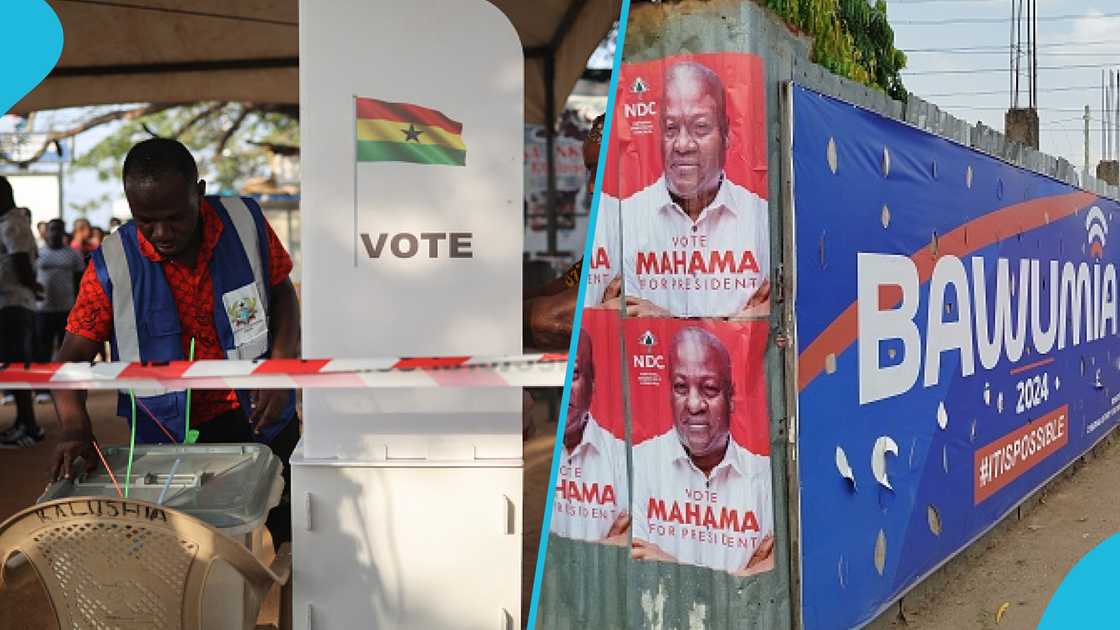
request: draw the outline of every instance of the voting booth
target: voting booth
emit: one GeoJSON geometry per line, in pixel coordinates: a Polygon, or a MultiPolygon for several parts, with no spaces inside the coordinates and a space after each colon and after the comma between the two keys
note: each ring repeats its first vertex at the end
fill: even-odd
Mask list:
{"type": "MultiPolygon", "coordinates": [[[[300,0],[300,77],[303,219],[302,353],[317,358],[416,356],[509,355],[521,353],[523,54],[518,34],[501,11],[486,0],[300,0]]],[[[424,629],[442,627],[512,629],[520,620],[522,491],[521,392],[516,388],[451,388],[305,390],[303,441],[293,458],[294,626],[319,630],[358,628],[424,629]]]]}

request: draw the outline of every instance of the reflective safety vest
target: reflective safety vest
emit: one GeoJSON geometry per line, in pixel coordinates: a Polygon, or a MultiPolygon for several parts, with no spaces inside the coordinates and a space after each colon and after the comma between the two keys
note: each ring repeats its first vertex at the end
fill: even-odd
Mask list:
{"type": "MultiPolygon", "coordinates": [[[[220,342],[230,360],[250,360],[269,357],[272,342],[268,335],[269,265],[267,225],[259,205],[250,198],[207,196],[206,200],[222,222],[223,228],[209,264],[214,294],[214,322],[220,342]]],[[[103,240],[101,247],[91,255],[99,281],[111,303],[113,312],[112,361],[164,362],[184,359],[178,310],[161,264],[150,260],[140,251],[137,225],[131,220],[103,240]]],[[[152,416],[181,443],[185,427],[186,393],[183,389],[155,389],[135,390],[137,401],[137,442],[160,443],[169,441],[152,416]]],[[[258,437],[258,441],[268,443],[294,416],[296,400],[292,392],[282,420],[270,426],[258,437]]],[[[127,389],[118,395],[118,415],[131,420],[131,403],[127,389]]],[[[237,396],[247,418],[251,409],[248,391],[238,389],[237,396]]]]}

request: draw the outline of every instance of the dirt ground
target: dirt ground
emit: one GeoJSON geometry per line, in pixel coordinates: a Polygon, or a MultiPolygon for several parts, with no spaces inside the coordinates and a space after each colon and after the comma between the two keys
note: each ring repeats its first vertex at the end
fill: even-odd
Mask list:
{"type": "MultiPolygon", "coordinates": [[[[540,533],[540,525],[548,484],[556,424],[550,417],[548,405],[542,402],[532,410],[537,433],[525,443],[525,459],[523,547],[523,622],[527,615],[540,533]]],[[[47,432],[47,439],[35,447],[26,449],[0,450],[0,477],[4,489],[0,494],[0,523],[16,512],[34,503],[46,487],[48,466],[59,435],[59,430],[53,405],[36,405],[37,418],[47,432]]],[[[32,575],[8,575],[9,580],[0,590],[0,630],[53,630],[57,627],[44,592],[32,575]],[[20,615],[12,615],[10,611],[19,611],[20,615]]],[[[89,406],[96,436],[102,445],[125,444],[128,438],[126,423],[115,416],[115,392],[102,392],[90,394],[89,406]]],[[[264,603],[258,623],[276,623],[278,599],[275,588],[264,603]]],[[[0,406],[0,429],[7,428],[15,419],[15,405],[0,406]]]]}
{"type": "Polygon", "coordinates": [[[1054,592],[1073,565],[1099,543],[1120,531],[1120,492],[1117,485],[1120,475],[1120,440],[1113,436],[1038,496],[1038,500],[1027,501],[1020,517],[1014,514],[955,561],[903,599],[901,603],[870,626],[874,629],[939,630],[949,629],[1014,630],[1035,628],[1054,592]],[[1005,602],[1009,605],[1000,623],[996,623],[997,612],[1005,602]]]}
{"type": "MultiPolygon", "coordinates": [[[[1058,584],[1074,563],[1100,542],[1120,530],[1120,504],[1116,482],[1120,476],[1120,438],[1108,440],[1036,499],[1029,501],[1020,518],[1014,515],[872,624],[873,629],[941,630],[946,629],[1016,630],[1035,627],[1058,584]],[[997,626],[996,613],[1004,602],[1010,605],[997,626]]],[[[523,622],[527,615],[539,541],[541,516],[546,499],[556,425],[546,404],[540,403],[533,412],[537,433],[525,443],[523,570],[523,622]]],[[[0,450],[0,476],[4,480],[0,497],[0,521],[34,502],[46,485],[46,471],[59,432],[51,405],[36,405],[39,418],[49,435],[45,442],[31,449],[0,450]]],[[[42,589],[31,580],[15,578],[0,590],[0,612],[19,610],[20,615],[0,614],[0,630],[51,629],[55,627],[42,589]]],[[[99,442],[118,445],[128,439],[124,422],[113,416],[114,394],[94,393],[90,405],[99,442]]],[[[263,608],[259,623],[274,623],[277,616],[275,592],[263,608]]],[[[14,421],[14,406],[0,407],[0,429],[14,421]]]]}

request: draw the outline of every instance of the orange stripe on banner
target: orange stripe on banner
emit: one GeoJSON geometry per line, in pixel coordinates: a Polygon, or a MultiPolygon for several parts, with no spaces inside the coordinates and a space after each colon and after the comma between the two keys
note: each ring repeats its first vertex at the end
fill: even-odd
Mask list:
{"type": "Polygon", "coordinates": [[[1044,359],[1022,366],[1010,370],[1010,375],[1014,375],[1053,363],[1056,359],[1052,357],[1044,359]]]}
{"type": "Polygon", "coordinates": [[[327,359],[308,360],[296,359],[272,359],[263,363],[253,371],[253,374],[286,374],[290,375],[311,374],[317,373],[331,360],[327,359]]]}
{"type": "MultiPolygon", "coordinates": [[[[1004,238],[1029,231],[1071,215],[1098,198],[1091,193],[1079,191],[1071,193],[1037,199],[1005,207],[963,224],[943,235],[938,236],[936,254],[926,245],[909,257],[917,269],[920,285],[928,281],[939,258],[946,255],[962,257],[986,247],[1004,238]]],[[[798,356],[798,391],[803,390],[824,371],[826,359],[829,355],[839,356],[858,339],[858,304],[853,302],[798,356]]],[[[898,305],[898,300],[891,307],[898,305]]]]}
{"type": "Polygon", "coordinates": [[[974,506],[979,504],[1029,471],[1069,443],[1069,429],[1068,404],[1063,406],[1022,427],[1018,428],[998,439],[975,450],[973,478],[974,490],[974,506]]]}
{"type": "Polygon", "coordinates": [[[393,367],[393,369],[428,369],[457,367],[462,365],[472,358],[468,356],[462,356],[460,357],[435,357],[413,358],[401,358],[393,367]]]}
{"type": "Polygon", "coordinates": [[[7,382],[47,382],[51,380],[55,370],[53,365],[49,364],[0,363],[0,383],[7,382]]]}
{"type": "Polygon", "coordinates": [[[566,362],[568,357],[569,356],[565,353],[561,354],[546,354],[542,355],[540,361],[543,362],[566,362]]]}

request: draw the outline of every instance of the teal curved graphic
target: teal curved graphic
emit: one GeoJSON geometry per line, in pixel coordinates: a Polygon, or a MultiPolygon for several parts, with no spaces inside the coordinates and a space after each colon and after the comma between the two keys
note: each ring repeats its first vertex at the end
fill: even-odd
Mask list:
{"type": "Polygon", "coordinates": [[[1038,626],[1038,630],[1064,630],[1072,628],[1100,628],[1115,627],[1118,622],[1114,605],[1117,577],[1120,573],[1120,533],[1105,540],[1078,561],[1066,576],[1051,599],[1038,626]]]}
{"type": "Polygon", "coordinates": [[[45,0],[15,0],[4,7],[6,29],[4,35],[4,55],[0,56],[0,76],[4,77],[0,84],[0,113],[6,113],[49,74],[59,59],[63,46],[63,32],[61,24],[57,16],[45,0]]]}

